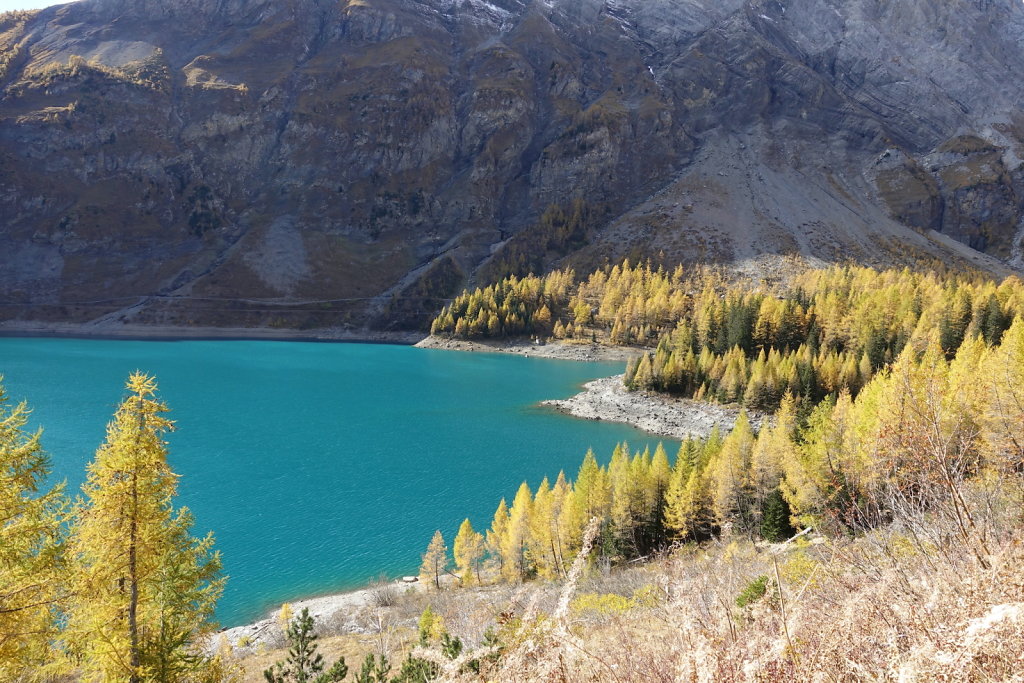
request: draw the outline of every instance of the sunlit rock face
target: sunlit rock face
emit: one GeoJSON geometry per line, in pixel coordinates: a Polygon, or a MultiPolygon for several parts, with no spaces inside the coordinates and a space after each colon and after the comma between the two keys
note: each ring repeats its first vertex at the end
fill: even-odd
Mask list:
{"type": "Polygon", "coordinates": [[[416,327],[458,288],[522,267],[591,266],[626,256],[690,262],[798,253],[827,260],[854,259],[881,265],[916,258],[962,259],[971,248],[985,253],[978,266],[1023,265],[1021,220],[1024,197],[1022,92],[1024,5],[1014,0],[758,0],[560,0],[525,2],[514,0],[85,0],[0,20],[0,318],[207,325],[416,327]],[[548,236],[542,216],[553,204],[571,213],[574,202],[587,208],[586,228],[567,241],[548,236]]]}

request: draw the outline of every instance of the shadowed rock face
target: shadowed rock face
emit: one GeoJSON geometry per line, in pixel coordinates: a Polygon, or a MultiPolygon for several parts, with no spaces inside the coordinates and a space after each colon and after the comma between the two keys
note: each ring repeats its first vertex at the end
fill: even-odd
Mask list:
{"type": "Polygon", "coordinates": [[[968,260],[990,269],[999,264],[958,246],[958,242],[1020,267],[1022,260],[1024,100],[1024,6],[1016,0],[559,0],[523,2],[515,0],[86,0],[0,19],[0,318],[215,325],[358,326],[416,325],[460,286],[519,267],[568,263],[587,268],[608,258],[664,254],[665,260],[738,259],[792,252],[829,260],[850,257],[881,264],[921,257],[968,260]],[[575,199],[587,217],[569,239],[558,238],[559,222],[541,219],[553,204],[572,214],[575,199]]]}

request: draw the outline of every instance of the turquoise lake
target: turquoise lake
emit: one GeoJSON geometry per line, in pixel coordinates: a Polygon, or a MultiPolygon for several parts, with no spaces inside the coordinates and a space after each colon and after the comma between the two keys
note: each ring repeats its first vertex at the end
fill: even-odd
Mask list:
{"type": "Polygon", "coordinates": [[[534,489],[544,476],[555,477],[561,468],[573,477],[588,446],[606,463],[616,442],[628,440],[633,449],[656,445],[658,438],[623,425],[574,419],[536,405],[541,399],[569,397],[587,380],[622,372],[622,363],[580,363],[495,354],[461,353],[390,345],[252,341],[125,341],[0,338],[0,372],[12,400],[29,400],[33,424],[44,427],[43,445],[51,455],[55,481],[65,479],[76,492],[119,400],[128,374],[136,369],[155,375],[178,429],[168,436],[170,465],[181,477],[176,505],[187,505],[196,515],[195,536],[214,531],[229,580],[216,614],[224,627],[255,620],[283,601],[354,588],[383,573],[391,577],[418,571],[419,557],[435,529],[441,529],[450,546],[460,521],[468,516],[479,531],[488,526],[500,497],[510,500],[523,479],[534,489]]]}

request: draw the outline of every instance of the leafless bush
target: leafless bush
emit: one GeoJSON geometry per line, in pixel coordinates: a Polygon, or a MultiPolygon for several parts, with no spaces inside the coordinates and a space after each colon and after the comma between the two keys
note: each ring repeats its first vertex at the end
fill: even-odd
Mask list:
{"type": "Polygon", "coordinates": [[[264,648],[271,650],[284,647],[289,643],[282,627],[278,623],[273,623],[266,626],[258,635],[258,642],[263,644],[264,648]]]}
{"type": "Polygon", "coordinates": [[[374,606],[379,608],[388,607],[396,606],[400,592],[394,582],[388,580],[386,576],[381,575],[371,586],[371,601],[374,606]]]}

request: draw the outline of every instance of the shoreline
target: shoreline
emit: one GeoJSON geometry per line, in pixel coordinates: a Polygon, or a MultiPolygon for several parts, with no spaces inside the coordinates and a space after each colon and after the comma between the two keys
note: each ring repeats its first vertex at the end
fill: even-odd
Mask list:
{"type": "Polygon", "coordinates": [[[82,324],[5,321],[0,323],[0,338],[54,338],[139,341],[292,341],[334,343],[375,343],[405,345],[414,345],[425,337],[422,332],[392,332],[363,329],[321,328],[310,330],[234,327],[193,327],[162,325],[105,325],[93,327],[86,323],[82,324]]]}
{"type": "MultiPolygon", "coordinates": [[[[644,392],[631,392],[626,389],[621,375],[596,379],[585,384],[583,391],[567,399],[550,399],[539,403],[562,413],[583,419],[620,422],[657,435],[683,440],[692,437],[707,437],[716,426],[725,434],[732,429],[741,408],[644,392]]],[[[758,429],[768,419],[766,415],[747,410],[752,427],[758,429]]]]}
{"type": "Polygon", "coordinates": [[[476,341],[442,338],[415,331],[383,331],[367,329],[320,328],[313,330],[279,329],[260,327],[196,327],[165,325],[106,324],[93,326],[88,323],[58,323],[8,320],[0,322],[0,338],[49,338],[95,340],[154,341],[288,341],[326,343],[374,343],[412,346],[418,348],[465,352],[504,353],[529,357],[582,362],[626,362],[651,349],[639,347],[611,346],[593,343],[556,340],[540,343],[522,339],[489,341],[476,341]]]}
{"type": "MultiPolygon", "coordinates": [[[[467,352],[508,353],[530,357],[579,361],[626,361],[646,350],[632,347],[610,347],[589,343],[553,342],[537,344],[524,340],[487,343],[419,336],[418,342],[411,344],[418,348],[467,352]]],[[[363,587],[338,593],[299,599],[288,603],[294,616],[307,607],[312,617],[333,632],[362,633],[366,630],[358,622],[360,614],[367,609],[379,607],[378,591],[391,589],[397,595],[423,591],[424,587],[419,581],[409,582],[399,579],[385,583],[370,583],[363,587]]],[[[280,605],[260,619],[249,623],[224,629],[213,635],[211,647],[214,651],[227,641],[233,649],[251,653],[262,647],[271,648],[283,646],[283,641],[277,615],[280,605]]],[[[564,401],[542,401],[540,405],[548,405],[559,409],[557,404],[573,402],[586,394],[586,390],[564,401]]],[[[602,378],[594,382],[613,380],[621,385],[621,374],[611,378],[602,378]]],[[[331,339],[330,341],[356,341],[331,339]]],[[[560,411],[572,415],[567,409],[560,411]]],[[[641,425],[644,430],[655,431],[641,425]]]]}
{"type": "MultiPolygon", "coordinates": [[[[538,404],[581,419],[614,421],[627,424],[652,434],[682,440],[691,437],[706,437],[716,426],[725,432],[731,429],[741,408],[659,395],[648,392],[628,392],[622,382],[623,374],[587,381],[582,391],[567,399],[548,399],[538,404]]],[[[369,583],[363,587],[338,593],[298,599],[289,603],[293,617],[306,607],[318,624],[334,633],[362,634],[368,632],[358,619],[368,609],[387,609],[380,601],[380,591],[391,591],[393,598],[426,589],[418,580],[409,582],[401,578],[383,583],[369,583]]],[[[213,635],[210,646],[214,652],[226,641],[234,649],[249,653],[257,652],[261,647],[271,649],[283,646],[284,642],[277,615],[280,606],[254,622],[224,629],[213,635]]],[[[518,353],[525,354],[537,347],[531,344],[518,344],[503,348],[486,344],[472,344],[473,348],[461,348],[462,342],[457,346],[444,346],[449,350],[518,353]]],[[[565,349],[556,348],[553,353],[543,357],[582,361],[577,352],[565,356],[565,349]]],[[[757,430],[770,418],[763,414],[748,411],[752,426],[757,430]]],[[[422,348],[439,348],[435,346],[416,344],[422,348]]]]}
{"type": "Polygon", "coordinates": [[[283,604],[289,604],[293,617],[300,615],[303,608],[307,608],[310,614],[322,629],[325,625],[342,633],[363,633],[367,630],[356,621],[363,608],[384,607],[377,602],[380,591],[392,591],[396,597],[404,593],[424,591],[420,581],[407,582],[400,578],[383,583],[371,582],[363,587],[342,592],[283,602],[261,619],[242,625],[225,628],[213,634],[210,645],[211,651],[217,651],[225,641],[235,649],[256,651],[261,645],[269,648],[280,647],[283,635],[278,625],[278,612],[283,604]]]}
{"type": "Polygon", "coordinates": [[[556,340],[540,343],[522,339],[514,340],[481,341],[444,338],[431,335],[413,345],[418,348],[465,352],[504,353],[519,355],[527,357],[588,362],[610,361],[615,362],[625,362],[651,349],[623,346],[610,346],[588,342],[575,342],[556,340]]]}

